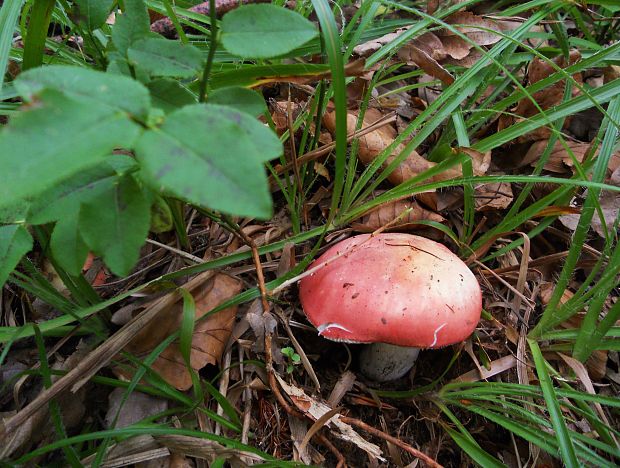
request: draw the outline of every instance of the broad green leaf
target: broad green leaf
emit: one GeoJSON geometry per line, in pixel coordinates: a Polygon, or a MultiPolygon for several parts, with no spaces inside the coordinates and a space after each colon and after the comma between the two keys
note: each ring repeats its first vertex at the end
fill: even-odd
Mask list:
{"type": "Polygon", "coordinates": [[[243,87],[235,86],[216,89],[209,94],[208,99],[208,103],[229,106],[249,114],[256,117],[264,113],[266,109],[264,98],[254,91],[243,87]]]}
{"type": "Polygon", "coordinates": [[[284,54],[304,44],[318,35],[316,27],[309,21],[299,14],[285,8],[269,4],[256,4],[242,6],[224,15],[221,24],[221,39],[224,46],[231,53],[241,57],[254,58],[269,58],[284,54]]]}
{"type": "Polygon", "coordinates": [[[52,233],[50,243],[53,255],[60,266],[69,274],[76,276],[80,274],[88,253],[88,248],[78,230],[78,213],[65,216],[57,222],[52,233]]]}
{"type": "Polygon", "coordinates": [[[127,53],[131,65],[146,72],[152,76],[169,77],[190,78],[196,76],[202,68],[203,56],[199,49],[189,44],[182,44],[181,42],[162,38],[151,38],[149,37],[135,41],[129,48],[127,53]]]}
{"type": "Polygon", "coordinates": [[[10,274],[18,264],[23,255],[32,249],[33,241],[30,234],[23,225],[17,225],[13,224],[9,225],[0,226],[0,287],[2,287],[10,274]]]}
{"type": "Polygon", "coordinates": [[[127,118],[126,114],[107,106],[97,105],[91,101],[79,101],[68,98],[53,90],[45,90],[39,94],[39,99],[14,117],[9,125],[0,132],[0,206],[7,207],[20,200],[34,197],[74,174],[93,165],[111,153],[117,147],[130,147],[140,132],[140,127],[127,118]]]}
{"type": "Polygon", "coordinates": [[[98,196],[103,192],[109,191],[116,181],[118,177],[116,172],[107,162],[81,171],[44,192],[32,201],[28,218],[29,224],[45,224],[73,216],[77,217],[80,205],[98,196]]]}
{"type": "Polygon", "coordinates": [[[80,24],[84,25],[91,31],[100,27],[106,20],[113,5],[115,0],[74,0],[74,20],[80,24]]]}
{"type": "Polygon", "coordinates": [[[138,141],[135,148],[137,157],[142,166],[144,178],[153,186],[199,206],[205,206],[231,214],[268,218],[271,214],[271,200],[263,163],[280,155],[282,151],[282,145],[274,133],[247,114],[225,106],[206,104],[196,104],[170,114],[160,129],[145,132],[138,141]]]}
{"type": "Polygon", "coordinates": [[[36,96],[44,89],[52,89],[80,102],[91,102],[99,106],[107,106],[116,110],[121,110],[138,117],[145,118],[150,107],[150,97],[147,89],[137,81],[126,77],[75,66],[65,66],[55,65],[30,70],[21,74],[15,82],[16,87],[20,94],[30,101],[36,100],[36,96]]]}
{"type": "Polygon", "coordinates": [[[150,29],[150,22],[148,12],[145,4],[143,0],[124,0],[125,10],[116,16],[116,21],[112,30],[112,41],[116,50],[122,57],[126,57],[127,52],[130,46],[136,41],[151,34],[150,29]]]}
{"type": "Polygon", "coordinates": [[[140,248],[144,243],[148,232],[150,221],[150,203],[134,179],[130,176],[125,176],[109,189],[82,205],[79,218],[79,227],[81,235],[94,253],[102,257],[109,268],[117,275],[124,276],[128,274],[138,259],[140,248]]]}
{"type": "Polygon", "coordinates": [[[147,85],[151,95],[153,106],[161,109],[166,113],[170,113],[186,105],[197,103],[196,97],[189,90],[176,80],[163,78],[151,81],[147,85]]]}
{"type": "Polygon", "coordinates": [[[0,207],[0,225],[5,224],[17,224],[22,223],[26,221],[30,204],[25,200],[19,200],[7,206],[0,207]]]}

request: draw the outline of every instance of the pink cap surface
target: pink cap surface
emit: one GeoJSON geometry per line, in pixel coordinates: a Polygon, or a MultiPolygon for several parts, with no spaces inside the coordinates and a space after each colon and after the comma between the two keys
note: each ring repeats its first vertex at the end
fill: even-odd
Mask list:
{"type": "Polygon", "coordinates": [[[348,250],[347,253],[301,280],[299,288],[301,303],[308,318],[324,337],[332,340],[361,343],[381,342],[402,346],[426,348],[437,348],[462,341],[472,333],[479,320],[482,307],[482,297],[480,287],[474,275],[464,263],[445,246],[425,238],[408,234],[391,233],[387,234],[353,236],[333,246],[313,263],[312,268],[348,250]]]}

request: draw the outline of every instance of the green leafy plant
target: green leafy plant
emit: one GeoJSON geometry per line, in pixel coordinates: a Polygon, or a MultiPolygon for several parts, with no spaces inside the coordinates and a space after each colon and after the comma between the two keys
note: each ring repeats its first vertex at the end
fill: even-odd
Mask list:
{"type": "Polygon", "coordinates": [[[281,354],[287,358],[286,371],[289,374],[293,373],[294,370],[294,366],[300,364],[302,358],[295,352],[294,348],[290,347],[286,347],[281,349],[281,354]]]}
{"type": "MultiPolygon", "coordinates": [[[[125,275],[133,268],[151,225],[152,205],[161,207],[165,200],[179,199],[198,207],[233,215],[270,218],[272,204],[263,164],[281,155],[283,147],[276,135],[255,118],[265,111],[264,100],[255,92],[238,86],[215,89],[202,104],[193,89],[200,80],[208,80],[203,71],[207,56],[197,47],[151,33],[146,6],[142,0],[127,0],[112,29],[106,51],[107,71],[100,71],[76,66],[56,65],[24,71],[13,84],[25,103],[22,109],[0,133],[0,206],[2,269],[1,284],[33,244],[28,226],[49,225],[51,251],[58,264],[71,275],[78,275],[89,250],[102,257],[114,274],[125,275]]],[[[237,9],[224,18],[220,40],[230,52],[249,58],[267,58],[287,53],[318,35],[315,26],[299,14],[270,5],[253,5],[237,9]],[[277,41],[265,36],[274,18],[283,29],[277,33],[277,41]]],[[[103,25],[113,3],[80,1],[74,4],[73,19],[82,27],[91,31],[103,25]]],[[[212,37],[210,47],[216,49],[220,38],[212,37]]]]}
{"type": "MultiPolygon", "coordinates": [[[[450,223],[420,222],[443,233],[482,276],[488,270],[511,286],[507,289],[485,274],[494,298],[473,346],[485,371],[516,353],[522,373],[511,370],[477,381],[453,379],[472,353],[454,352],[446,369],[437,369],[426,382],[403,391],[376,389],[367,392],[377,404],[382,397],[412,413],[411,402],[436,416],[425,422],[452,439],[437,456],[456,463],[456,446],[480,466],[503,466],[505,447],[487,435],[501,434],[524,460],[541,450],[569,465],[617,466],[619,399],[604,392],[613,384],[590,385],[586,370],[575,372],[597,351],[620,351],[620,302],[617,297],[620,257],[617,220],[586,253],[595,213],[601,213],[600,193],[618,193],[605,174],[618,148],[620,121],[620,78],[612,73],[597,87],[574,77],[620,65],[616,1],[434,2],[362,1],[352,18],[343,12],[349,2],[320,0],[296,3],[295,11],[271,4],[243,5],[218,18],[210,1],[209,15],[188,10],[197,0],[16,0],[0,5],[0,112],[7,120],[0,130],[0,286],[27,311],[14,324],[2,315],[0,365],[10,358],[14,343],[36,344],[41,367],[24,372],[38,376],[46,389],[63,373],[52,367],[49,341],[57,337],[105,340],[109,333],[109,311],[191,275],[244,262],[294,246],[307,254],[292,270],[264,284],[267,296],[305,269],[328,232],[351,227],[351,223],[374,209],[424,192],[463,187],[463,211],[452,211],[450,223]],[[100,296],[81,273],[89,251],[102,258],[114,274],[126,277],[134,268],[149,232],[175,238],[186,255],[193,244],[184,214],[194,212],[234,232],[238,215],[268,220],[274,213],[266,169],[282,194],[278,207],[290,217],[292,235],[250,250],[224,253],[205,262],[153,276],[100,296]],[[349,143],[345,66],[356,46],[396,31],[398,36],[366,57],[365,69],[374,73],[358,103],[357,129],[363,128],[363,113],[383,99],[431,86],[441,91],[405,120],[393,142],[365,167],[358,163],[359,139],[349,143]],[[466,66],[453,60],[444,65],[453,82],[421,82],[422,69],[402,62],[400,52],[420,36],[441,31],[469,43],[478,58],[466,66]],[[301,164],[298,174],[280,172],[273,159],[284,167],[283,144],[292,146],[300,158],[319,147],[321,118],[332,103],[337,112],[333,158],[322,161],[330,176],[329,198],[320,199],[323,211],[307,223],[306,202],[315,195],[318,176],[310,165],[301,164]],[[256,117],[273,124],[263,96],[251,88],[287,77],[315,77],[319,82],[279,137],[256,117]],[[543,171],[556,143],[570,148],[565,121],[591,108],[603,119],[582,162],[569,150],[574,171],[565,176],[548,176],[543,171]],[[538,130],[552,134],[536,166],[475,177],[465,147],[481,152],[493,151],[495,164],[507,153],[520,151],[519,140],[538,130]],[[492,5],[489,18],[513,24],[497,33],[497,42],[481,47],[469,36],[478,26],[450,23],[451,16],[492,5]],[[476,185],[509,183],[518,194],[508,210],[481,214],[476,211],[476,185]],[[415,149],[437,165],[394,187],[384,183],[390,172],[415,149]],[[533,302],[540,272],[529,261],[563,261],[552,273],[555,289],[546,305],[524,303],[531,283],[533,302]],[[550,227],[558,232],[558,213],[583,197],[575,231],[564,230],[566,242],[545,239],[550,227]],[[167,15],[180,39],[167,39],[151,31],[149,11],[167,15]],[[503,337],[501,306],[519,318],[519,348],[503,337]],[[28,308],[33,297],[53,307],[59,315],[36,323],[28,308]],[[500,129],[497,119],[513,115],[520,102],[531,102],[536,112],[500,129]],[[553,72],[533,84],[526,81],[533,58],[543,61],[553,72]],[[541,108],[536,97],[560,86],[565,94],[554,106],[541,108]],[[57,290],[39,268],[49,260],[69,294],[57,290]],[[579,48],[582,58],[563,69],[551,59],[569,56],[572,48],[579,48]],[[521,260],[517,279],[513,270],[504,277],[500,270],[521,260]],[[62,42],[51,39],[52,24],[63,29],[62,42]],[[559,356],[573,364],[572,371],[560,373],[559,356]],[[445,180],[443,173],[460,167],[463,175],[445,180]],[[552,242],[567,247],[544,258],[552,242]],[[533,195],[539,185],[549,189],[543,196],[533,195]],[[307,19],[312,11],[321,29],[307,19]],[[536,252],[529,247],[543,237],[536,252]],[[13,39],[23,37],[23,49],[13,39]],[[566,288],[576,291],[566,300],[566,288]],[[114,12],[114,25],[105,21],[114,12]]],[[[125,356],[136,370],[130,383],[101,374],[89,378],[95,384],[125,389],[124,402],[134,390],[165,398],[175,407],[127,428],[82,427],[79,435],[66,431],[55,400],[48,406],[57,439],[11,461],[15,464],[40,463],[43,455],[54,452],[75,466],[93,456],[92,466],[100,466],[112,443],[142,434],[202,438],[262,459],[266,466],[286,466],[284,462],[252,446],[256,440],[244,430],[245,415],[202,374],[192,371],[194,394],[183,393],[165,381],[150,366],[168,345],[178,339],[183,360],[189,368],[197,304],[183,289],[183,316],[178,328],[146,356],[125,356]],[[190,415],[199,414],[228,433],[198,431],[190,415]],[[171,415],[181,421],[182,429],[153,421],[171,415]]],[[[251,287],[210,312],[258,299],[262,291],[251,287]]],[[[302,360],[293,347],[281,349],[289,375],[302,360]]],[[[265,367],[258,359],[240,359],[221,372],[239,368],[265,367]]],[[[224,458],[210,464],[222,467],[224,458]]]]}

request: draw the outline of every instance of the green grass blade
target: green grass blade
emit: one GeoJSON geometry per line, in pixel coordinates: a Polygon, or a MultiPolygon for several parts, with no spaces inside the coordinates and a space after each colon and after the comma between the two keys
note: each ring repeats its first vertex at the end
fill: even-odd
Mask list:
{"type": "Polygon", "coordinates": [[[571,468],[580,466],[575,453],[575,449],[562,413],[554,387],[550,377],[547,371],[547,364],[537,343],[532,340],[527,340],[530,347],[535,364],[540,384],[554,430],[563,462],[567,467],[571,468]]]}
{"type": "Polygon", "coordinates": [[[8,65],[13,38],[13,34],[24,2],[25,0],[4,1],[0,9],[0,92],[3,88],[5,75],[8,65]]]}
{"type": "Polygon", "coordinates": [[[332,190],[332,199],[329,222],[333,221],[336,215],[342,193],[346,163],[347,133],[346,87],[341,42],[337,25],[327,0],[311,0],[321,26],[321,32],[328,58],[332,75],[333,98],[336,112],[336,130],[335,134],[336,144],[336,155],[334,181],[334,186],[332,190]]]}
{"type": "MultiPolygon", "coordinates": [[[[541,319],[530,335],[534,337],[541,332],[548,330],[550,322],[555,321],[558,304],[571,278],[578,260],[590,226],[598,200],[600,189],[593,188],[588,190],[588,195],[584,204],[579,221],[571,242],[571,247],[551,298],[545,310],[541,319]]],[[[607,121],[607,125],[609,125],[601,146],[601,150],[596,160],[592,181],[597,182],[603,181],[607,170],[609,160],[613,153],[619,128],[607,121]]],[[[620,116],[620,97],[616,96],[609,105],[609,113],[614,121],[620,116]]],[[[589,321],[596,320],[596,315],[591,315],[589,321]]],[[[615,80],[612,84],[616,81],[620,92],[620,80],[615,80]]],[[[581,340],[588,339],[584,335],[581,340]]]]}
{"type": "Polygon", "coordinates": [[[23,71],[39,66],[43,63],[43,57],[49,25],[55,4],[55,0],[34,0],[33,6],[30,15],[27,32],[25,40],[23,61],[22,68],[23,71]]]}

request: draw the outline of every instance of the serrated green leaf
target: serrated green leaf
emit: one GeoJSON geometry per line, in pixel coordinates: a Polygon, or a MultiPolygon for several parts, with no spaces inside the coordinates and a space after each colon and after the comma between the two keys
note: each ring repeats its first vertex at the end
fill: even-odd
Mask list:
{"type": "Polygon", "coordinates": [[[91,102],[96,105],[109,107],[115,110],[121,110],[137,117],[145,118],[150,107],[150,96],[148,91],[142,84],[130,78],[80,67],[54,65],[41,68],[32,69],[19,75],[15,82],[16,89],[28,101],[37,100],[37,95],[44,89],[55,90],[80,102],[91,102]]]}
{"type": "Polygon", "coordinates": [[[256,117],[264,113],[266,109],[264,98],[254,91],[243,87],[234,86],[217,89],[211,92],[208,97],[208,103],[228,106],[249,114],[256,117]]]}
{"type": "Polygon", "coordinates": [[[169,77],[190,78],[196,76],[202,68],[203,57],[201,52],[194,46],[177,41],[159,38],[146,38],[135,41],[130,47],[127,52],[130,62],[133,66],[146,72],[152,76],[169,77]]]}
{"type": "Polygon", "coordinates": [[[161,109],[166,113],[170,113],[186,105],[194,104],[198,101],[195,96],[189,90],[176,80],[163,78],[151,81],[147,85],[151,95],[153,106],[161,109]]]}
{"type": "Polygon", "coordinates": [[[140,132],[140,127],[127,118],[127,114],[117,111],[107,106],[97,105],[92,102],[70,99],[54,90],[45,90],[39,94],[39,99],[14,117],[9,125],[0,131],[0,206],[5,207],[24,199],[32,198],[74,174],[97,163],[118,147],[130,147],[140,132]]]}
{"type": "Polygon", "coordinates": [[[106,20],[113,5],[115,0],[74,0],[74,20],[87,27],[91,31],[100,27],[106,20]]]}
{"type": "Polygon", "coordinates": [[[136,155],[143,169],[143,176],[153,186],[195,204],[237,215],[267,218],[271,215],[271,200],[263,163],[280,155],[282,151],[282,145],[274,133],[247,114],[228,107],[209,104],[196,104],[172,113],[159,130],[146,131],[136,144],[136,155]]]}
{"type": "Polygon", "coordinates": [[[148,232],[150,221],[150,203],[135,180],[130,176],[121,177],[109,190],[103,192],[96,197],[82,204],[79,217],[79,230],[86,243],[94,253],[102,257],[109,268],[117,275],[124,276],[128,274],[138,259],[140,248],[144,243],[148,232]]]}
{"type": "Polygon", "coordinates": [[[80,274],[88,253],[88,248],[78,230],[78,213],[64,216],[61,220],[57,222],[52,233],[50,243],[53,255],[60,266],[69,274],[76,276],[80,274]]]}
{"type": "Polygon", "coordinates": [[[32,249],[33,242],[32,237],[23,225],[14,225],[0,226],[0,288],[3,286],[9,275],[17,265],[24,254],[32,249]]]}
{"type": "Polygon", "coordinates": [[[224,15],[221,24],[221,42],[228,51],[241,57],[252,58],[269,58],[284,54],[304,44],[318,35],[317,28],[309,21],[299,14],[285,8],[269,4],[257,4],[242,6],[224,15]]]}

